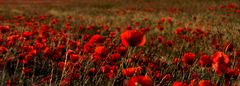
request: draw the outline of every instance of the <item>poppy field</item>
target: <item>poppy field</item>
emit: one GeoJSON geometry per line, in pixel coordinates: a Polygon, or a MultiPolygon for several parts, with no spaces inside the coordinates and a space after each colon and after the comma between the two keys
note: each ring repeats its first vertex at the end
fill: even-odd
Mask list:
{"type": "Polygon", "coordinates": [[[179,0],[84,0],[78,1],[70,0],[68,1],[64,0],[56,2],[46,2],[26,0],[26,2],[6,2],[0,1],[0,85],[3,86],[240,86],[240,0],[187,0],[183,1],[179,0]]]}

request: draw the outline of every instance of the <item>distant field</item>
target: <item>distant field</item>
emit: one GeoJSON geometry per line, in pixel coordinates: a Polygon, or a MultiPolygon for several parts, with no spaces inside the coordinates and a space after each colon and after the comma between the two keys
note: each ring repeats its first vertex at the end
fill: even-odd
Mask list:
{"type": "Polygon", "coordinates": [[[240,4],[240,0],[56,0],[52,1],[46,0],[0,0],[0,85],[4,86],[46,86],[44,85],[63,86],[239,86],[240,84],[240,4]]]}

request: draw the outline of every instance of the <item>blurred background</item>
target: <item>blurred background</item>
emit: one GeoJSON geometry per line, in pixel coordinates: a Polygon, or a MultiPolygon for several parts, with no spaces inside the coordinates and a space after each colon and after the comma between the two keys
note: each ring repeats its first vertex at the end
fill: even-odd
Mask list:
{"type": "Polygon", "coordinates": [[[75,14],[89,14],[91,15],[106,14],[118,12],[123,13],[125,12],[121,12],[119,11],[124,11],[131,10],[131,12],[141,11],[149,13],[154,14],[162,12],[183,12],[193,14],[202,13],[200,12],[205,12],[207,8],[208,8],[220,5],[226,3],[238,3],[239,5],[239,0],[0,0],[0,15],[10,14],[37,13],[46,13],[57,12],[61,13],[63,10],[65,14],[60,14],[58,15],[75,14]]]}

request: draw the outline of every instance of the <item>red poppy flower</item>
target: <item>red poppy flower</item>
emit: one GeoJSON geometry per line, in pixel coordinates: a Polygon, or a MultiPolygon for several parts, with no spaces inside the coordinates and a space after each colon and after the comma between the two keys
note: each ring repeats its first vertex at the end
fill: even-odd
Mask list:
{"type": "Polygon", "coordinates": [[[43,50],[43,54],[44,58],[46,58],[50,57],[52,53],[51,52],[50,48],[48,47],[47,47],[43,50]]]}
{"type": "Polygon", "coordinates": [[[94,62],[95,61],[97,61],[101,59],[101,58],[105,58],[108,54],[107,50],[108,52],[108,49],[106,47],[102,46],[97,46],[95,49],[95,51],[93,55],[94,62]]]}
{"type": "Polygon", "coordinates": [[[124,76],[129,76],[130,77],[134,75],[135,73],[139,73],[141,71],[141,67],[137,67],[133,68],[127,68],[122,70],[122,72],[124,76]]]}
{"type": "Polygon", "coordinates": [[[71,81],[70,78],[66,78],[61,81],[61,86],[69,86],[71,81]]]}
{"type": "Polygon", "coordinates": [[[8,49],[6,47],[0,46],[0,54],[4,54],[8,52],[8,49]]]}
{"type": "Polygon", "coordinates": [[[33,59],[33,54],[27,54],[24,59],[24,60],[29,61],[33,59]]]}
{"type": "Polygon", "coordinates": [[[160,71],[155,71],[154,74],[155,77],[159,79],[161,76],[161,75],[160,71]]]}
{"type": "Polygon", "coordinates": [[[181,36],[181,35],[185,35],[191,30],[189,28],[183,27],[185,28],[179,27],[181,28],[177,28],[174,32],[175,34],[181,36]]]}
{"type": "Polygon", "coordinates": [[[66,54],[71,55],[69,54],[74,54],[75,52],[76,51],[70,49],[68,50],[67,50],[66,54]]]}
{"type": "Polygon", "coordinates": [[[71,19],[73,17],[71,16],[67,16],[67,19],[71,19]]]}
{"type": "Polygon", "coordinates": [[[7,80],[5,86],[16,86],[16,84],[17,86],[16,81],[11,80],[7,80]]]}
{"type": "Polygon", "coordinates": [[[94,68],[90,68],[89,71],[90,76],[91,75],[95,74],[97,70],[94,68]]]}
{"type": "Polygon", "coordinates": [[[227,5],[227,8],[231,9],[232,8],[233,8],[235,9],[239,7],[234,3],[231,3],[227,5]]]}
{"type": "Polygon", "coordinates": [[[229,57],[225,54],[222,52],[216,52],[212,57],[213,62],[212,66],[216,73],[220,76],[223,74],[221,73],[224,73],[228,71],[228,69],[229,57]]]}
{"type": "Polygon", "coordinates": [[[200,60],[198,62],[199,65],[206,67],[211,67],[212,63],[212,59],[208,56],[206,55],[202,55],[200,58],[200,60]]]}
{"type": "Polygon", "coordinates": [[[121,40],[123,45],[128,46],[143,46],[145,44],[146,40],[145,36],[144,35],[141,31],[135,30],[128,30],[124,32],[120,35],[121,40]]]}
{"type": "Polygon", "coordinates": [[[173,62],[172,60],[173,64],[177,64],[179,62],[179,58],[175,57],[177,58],[173,58],[173,62]]]}
{"type": "Polygon", "coordinates": [[[171,85],[174,86],[189,86],[187,84],[183,82],[176,81],[171,85]]]}
{"type": "Polygon", "coordinates": [[[106,77],[109,79],[113,79],[115,77],[115,73],[111,72],[110,72],[106,74],[106,77]]]}
{"type": "Polygon", "coordinates": [[[44,32],[49,30],[51,28],[47,25],[41,25],[41,26],[40,30],[44,32]]]}
{"type": "Polygon", "coordinates": [[[96,34],[97,35],[93,35],[90,39],[89,42],[90,44],[99,43],[103,43],[105,41],[105,37],[104,37],[100,35],[96,34]]]}
{"type": "Polygon", "coordinates": [[[197,86],[197,82],[195,81],[198,79],[193,78],[190,82],[188,86],[197,86]]]}
{"type": "Polygon", "coordinates": [[[66,65],[65,62],[60,62],[59,61],[58,66],[61,70],[63,70],[65,66],[65,69],[69,69],[71,64],[69,63],[71,62],[66,62],[66,65]]]}
{"type": "Polygon", "coordinates": [[[165,43],[165,46],[170,47],[172,47],[174,44],[175,43],[171,40],[167,40],[165,43]]]}
{"type": "Polygon", "coordinates": [[[119,53],[116,53],[111,55],[111,59],[115,61],[120,59],[121,57],[119,53]]]}
{"type": "Polygon", "coordinates": [[[212,59],[214,64],[217,63],[224,64],[222,63],[227,64],[228,64],[229,61],[229,57],[225,54],[224,53],[219,51],[220,52],[216,52],[212,57],[212,59]]]}
{"type": "Polygon", "coordinates": [[[225,78],[230,79],[232,77],[237,78],[238,76],[239,74],[240,76],[240,71],[239,71],[236,69],[228,69],[226,73],[225,74],[225,78]]]}
{"type": "Polygon", "coordinates": [[[159,23],[164,23],[166,19],[165,18],[161,18],[159,21],[159,23]]]}
{"type": "Polygon", "coordinates": [[[127,48],[123,46],[120,46],[116,48],[116,52],[117,52],[122,56],[124,56],[126,54],[127,50],[127,48]]]}
{"type": "Polygon", "coordinates": [[[185,53],[183,57],[182,58],[182,62],[187,63],[185,64],[192,65],[194,63],[195,59],[195,54],[190,52],[189,53],[185,53]]]}
{"type": "Polygon", "coordinates": [[[52,19],[51,22],[51,24],[57,24],[58,22],[58,20],[56,19],[52,19]]]}
{"type": "Polygon", "coordinates": [[[164,40],[165,39],[161,36],[158,36],[158,43],[162,43],[164,40]]]}
{"type": "Polygon", "coordinates": [[[12,35],[7,37],[7,41],[14,41],[20,38],[20,36],[18,35],[12,35]]]}
{"type": "Polygon", "coordinates": [[[170,24],[174,23],[173,22],[173,21],[171,17],[167,17],[169,18],[167,19],[170,24]]]}
{"type": "Polygon", "coordinates": [[[70,59],[73,63],[74,62],[78,61],[82,58],[76,54],[70,54],[70,59]]]}
{"type": "Polygon", "coordinates": [[[101,66],[100,69],[103,73],[107,73],[110,72],[110,66],[108,65],[104,65],[106,66],[101,66]]]}
{"type": "Polygon", "coordinates": [[[22,35],[22,36],[26,38],[30,38],[32,36],[32,32],[26,31],[27,32],[23,32],[22,35]]]}
{"type": "Polygon", "coordinates": [[[164,26],[158,25],[157,27],[159,31],[163,31],[164,28],[162,27],[164,26]]]}
{"type": "Polygon", "coordinates": [[[198,84],[198,86],[216,86],[216,85],[212,83],[208,80],[200,80],[198,84]]]}
{"type": "Polygon", "coordinates": [[[237,12],[236,13],[240,14],[240,9],[239,9],[235,11],[237,12]]]}
{"type": "Polygon", "coordinates": [[[10,26],[0,26],[0,31],[1,33],[5,33],[9,31],[10,31],[10,26]]]}
{"type": "Polygon", "coordinates": [[[68,30],[72,29],[71,28],[70,22],[69,24],[68,21],[65,25],[65,29],[68,30]]]}
{"type": "Polygon", "coordinates": [[[116,35],[116,33],[114,32],[110,32],[109,35],[111,37],[115,37],[116,35]]]}
{"type": "Polygon", "coordinates": [[[223,75],[221,74],[224,73],[228,71],[228,66],[226,64],[222,64],[217,63],[213,64],[212,65],[212,66],[215,71],[218,75],[219,76],[223,75]]]}
{"type": "Polygon", "coordinates": [[[131,78],[128,82],[128,86],[152,86],[152,79],[150,77],[146,76],[135,76],[131,78]]]}
{"type": "Polygon", "coordinates": [[[97,46],[95,49],[95,50],[94,54],[101,55],[102,56],[104,56],[109,53],[107,51],[109,50],[104,46],[97,46]]]}

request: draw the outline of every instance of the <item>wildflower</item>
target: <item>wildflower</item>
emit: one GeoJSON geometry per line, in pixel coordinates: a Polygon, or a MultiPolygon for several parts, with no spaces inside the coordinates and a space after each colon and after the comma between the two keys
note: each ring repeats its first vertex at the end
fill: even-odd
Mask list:
{"type": "Polygon", "coordinates": [[[165,46],[166,46],[170,47],[174,45],[174,42],[172,40],[168,40],[165,42],[165,46]]]}
{"type": "Polygon", "coordinates": [[[0,31],[1,33],[5,33],[9,31],[10,31],[10,26],[0,26],[0,31]]]}
{"type": "Polygon", "coordinates": [[[184,64],[192,65],[194,63],[195,59],[195,54],[190,52],[189,53],[185,53],[182,58],[182,62],[186,63],[184,64]]]}
{"type": "Polygon", "coordinates": [[[223,64],[228,64],[229,60],[229,57],[225,54],[224,53],[219,51],[220,52],[216,52],[212,57],[213,62],[214,64],[218,63],[223,64]]]}
{"type": "Polygon", "coordinates": [[[22,36],[28,39],[32,36],[32,32],[26,31],[27,32],[24,32],[23,31],[22,36]]]}
{"type": "Polygon", "coordinates": [[[228,71],[228,69],[229,57],[225,54],[222,52],[219,51],[215,53],[212,57],[213,62],[212,66],[216,73],[220,76],[223,74],[221,73],[224,73],[228,71]]]}
{"type": "Polygon", "coordinates": [[[90,39],[89,42],[90,44],[97,43],[102,43],[106,40],[105,39],[103,36],[96,34],[97,35],[93,35],[90,39]]]}
{"type": "Polygon", "coordinates": [[[70,78],[66,78],[61,81],[61,86],[69,86],[70,84],[70,80],[71,82],[70,78]]]}
{"type": "Polygon", "coordinates": [[[161,36],[158,36],[158,43],[162,43],[164,40],[165,39],[161,36]]]}
{"type": "Polygon", "coordinates": [[[146,76],[135,76],[131,78],[128,82],[128,86],[152,86],[152,81],[150,77],[146,76]]]}
{"type": "Polygon", "coordinates": [[[0,46],[0,54],[4,54],[8,52],[8,49],[6,47],[0,46]]]}
{"type": "Polygon", "coordinates": [[[221,74],[224,73],[228,71],[228,66],[226,64],[222,64],[216,63],[211,65],[213,66],[212,67],[219,76],[223,75],[221,74]]]}
{"type": "Polygon", "coordinates": [[[211,67],[212,63],[212,59],[208,56],[206,55],[202,55],[200,58],[200,60],[198,62],[199,65],[206,67],[211,67]]]}
{"type": "Polygon", "coordinates": [[[171,85],[174,86],[189,86],[187,84],[183,82],[176,81],[171,85]]]}
{"type": "Polygon", "coordinates": [[[65,66],[65,69],[69,69],[71,64],[69,63],[71,62],[65,62],[67,63],[63,62],[59,62],[58,65],[58,67],[62,70],[63,70],[65,66]]]}
{"type": "Polygon", "coordinates": [[[134,68],[127,68],[122,70],[123,75],[126,76],[132,76],[136,73],[139,73],[141,71],[141,67],[138,67],[134,68]]]}
{"type": "Polygon", "coordinates": [[[198,86],[216,86],[216,85],[212,83],[208,80],[200,80],[198,84],[198,86]]]}
{"type": "Polygon", "coordinates": [[[123,32],[120,37],[123,45],[128,46],[143,46],[145,44],[146,40],[146,39],[143,33],[139,31],[135,30],[130,30],[123,32]]]}
{"type": "Polygon", "coordinates": [[[79,56],[76,54],[70,54],[70,60],[73,62],[79,61],[80,60],[80,56],[79,56]]]}
{"type": "Polygon", "coordinates": [[[121,57],[122,56],[118,53],[113,54],[111,56],[112,60],[117,61],[115,60],[119,60],[121,57]]]}
{"type": "Polygon", "coordinates": [[[154,74],[155,77],[159,79],[161,76],[161,75],[160,71],[155,71],[154,74]]]}
{"type": "Polygon", "coordinates": [[[94,61],[97,61],[101,59],[102,58],[103,58],[107,57],[108,53],[108,49],[104,46],[97,46],[95,49],[93,56],[94,61]]]}

